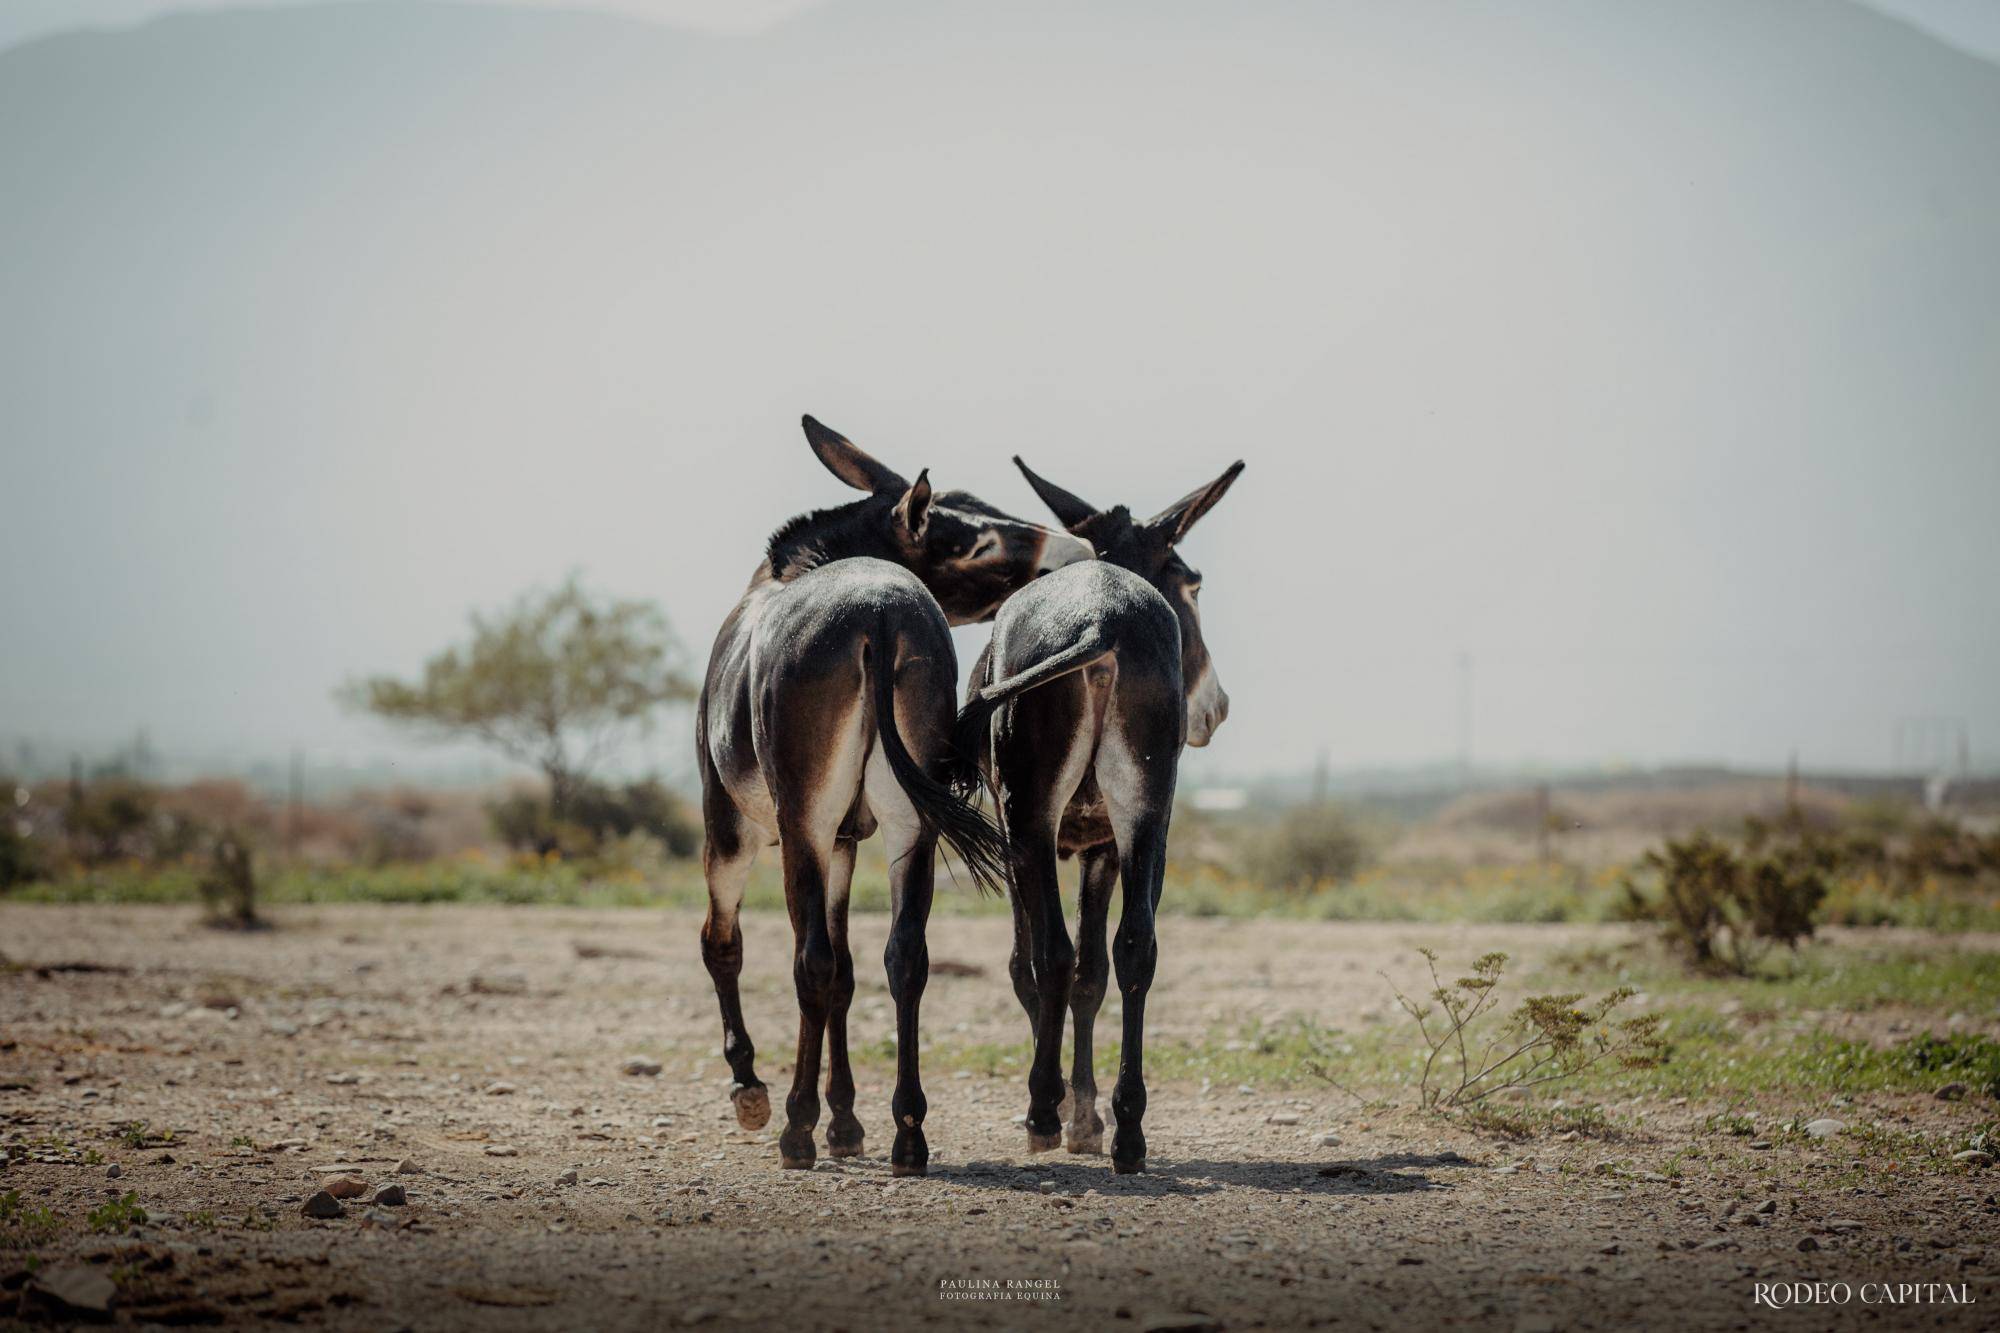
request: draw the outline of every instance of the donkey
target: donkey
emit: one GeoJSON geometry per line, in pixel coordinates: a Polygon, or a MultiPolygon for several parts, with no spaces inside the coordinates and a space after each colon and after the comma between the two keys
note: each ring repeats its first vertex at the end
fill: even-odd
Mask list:
{"type": "Polygon", "coordinates": [[[1102,511],[1038,476],[1017,456],[1014,463],[1067,529],[1095,546],[1099,557],[1031,584],[1003,605],[953,732],[960,762],[979,762],[991,783],[1010,851],[1015,937],[1009,972],[1035,1034],[1027,1127],[1031,1152],[1058,1147],[1064,1085],[1059,1066],[1065,1003],[1073,1008],[1075,1028],[1067,1145],[1070,1152],[1101,1152],[1103,1131],[1093,1070],[1093,1028],[1107,983],[1106,926],[1113,882],[1122,875],[1123,905],[1113,952],[1124,1005],[1120,1071],[1111,1102],[1117,1123],[1112,1152],[1114,1171],[1125,1175],[1145,1169],[1144,1007],[1156,965],[1155,913],[1162,887],[1169,824],[1182,745],[1205,746],[1229,710],[1199,626],[1200,575],[1182,560],[1175,547],[1235,482],[1242,461],[1147,522],[1136,522],[1124,506],[1102,511]],[[1058,880],[1058,857],[1080,857],[1079,955],[1065,929],[1058,880]]]}
{"type": "Polygon", "coordinates": [[[771,535],[765,559],[716,636],[696,711],[709,909],[701,931],[703,957],[718,995],[737,1119],[748,1130],[767,1124],[771,1110],[740,1008],[740,900],[759,848],[779,844],[795,945],[793,975],[802,1019],[779,1156],[787,1169],[813,1166],[822,1036],[830,1042],[828,1151],[835,1156],[859,1155],[865,1134],[856,1116],[845,1029],[855,981],[846,932],[855,844],[881,826],[889,853],[892,920],[885,962],[899,1027],[892,1169],[899,1175],[926,1171],[925,1099],[918,1076],[918,1009],[929,971],[925,932],[932,899],[936,842],[942,835],[982,886],[1001,883],[1005,850],[997,829],[945,780],[958,667],[948,626],[988,620],[1008,595],[1038,575],[1093,555],[1087,541],[1013,518],[962,492],[933,493],[926,471],[911,483],[808,415],[802,423],[811,448],[829,471],[868,498],[794,518],[771,535]]]}

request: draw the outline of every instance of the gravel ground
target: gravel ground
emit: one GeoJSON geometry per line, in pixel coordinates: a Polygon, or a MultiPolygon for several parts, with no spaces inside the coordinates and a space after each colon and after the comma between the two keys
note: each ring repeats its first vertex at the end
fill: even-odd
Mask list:
{"type": "MultiPolygon", "coordinates": [[[[886,1160],[891,1067],[875,1054],[856,1067],[867,1153],[805,1173],[778,1170],[775,1122],[752,1135],[735,1127],[711,993],[688,914],[538,909],[327,907],[283,912],[277,930],[247,935],[204,929],[185,908],[0,908],[0,1126],[15,1152],[0,1187],[70,1220],[129,1190],[150,1220],[93,1236],[74,1224],[45,1244],[33,1279],[20,1252],[0,1250],[0,1311],[64,1319],[115,1284],[114,1317],[139,1324],[295,1322],[353,1329],[762,1327],[869,1329],[924,1324],[990,1327],[1247,1328],[1989,1327],[2000,1300],[2000,1180],[1960,1170],[1869,1176],[1867,1185],[1795,1150],[1724,1139],[1678,1180],[1660,1171],[1715,1106],[1625,1104],[1621,1140],[1496,1141],[1409,1111],[1366,1111],[1331,1090],[1153,1082],[1148,1175],[1116,1178],[1105,1157],[1025,1154],[1023,1073],[953,1066],[953,1053],[1025,1033],[1004,974],[1007,922],[985,917],[934,921],[933,979],[925,1000],[931,1176],[892,1180],[886,1160]],[[1848,1302],[1777,1311],[1755,1305],[1757,1282],[1846,1282],[1848,1302]],[[1977,1304],[1907,1303],[1864,1302],[1862,1283],[1939,1283],[1977,1304]],[[322,1221],[301,1211],[321,1185],[347,1175],[367,1190],[322,1221]],[[392,1182],[408,1194],[401,1207],[368,1202],[392,1182]],[[657,1076],[623,1072],[632,1055],[660,1063],[657,1076]]],[[[1455,957],[1500,947],[1525,960],[1624,937],[1614,928],[1404,926],[1164,918],[1151,1033],[1191,1041],[1239,1019],[1307,1014],[1349,1026],[1386,1011],[1379,969],[1423,943],[1455,957]]],[[[746,1006],[764,1077],[780,1101],[795,1024],[784,919],[747,916],[746,1006]]],[[[856,1050],[876,1048],[893,1030],[878,960],[887,922],[857,916],[856,1050]]],[[[1917,1125],[1991,1117],[1991,1108],[1880,1095],[1847,1112],[1917,1125]]],[[[1099,1031],[1115,1036],[1115,998],[1099,1031]]]]}

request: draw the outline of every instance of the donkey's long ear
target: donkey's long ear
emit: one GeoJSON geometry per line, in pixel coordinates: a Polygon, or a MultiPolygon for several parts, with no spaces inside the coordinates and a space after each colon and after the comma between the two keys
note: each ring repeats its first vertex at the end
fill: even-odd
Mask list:
{"type": "Polygon", "coordinates": [[[1066,527],[1073,529],[1093,517],[1099,512],[1096,507],[1036,474],[1019,456],[1014,456],[1013,461],[1040,498],[1066,527]]]}
{"type": "Polygon", "coordinates": [[[1245,466],[1240,459],[1228,468],[1220,477],[1186,496],[1150,520],[1146,526],[1164,533],[1170,544],[1178,543],[1199,519],[1207,513],[1226,493],[1245,466]]]}
{"type": "Polygon", "coordinates": [[[902,477],[861,450],[845,437],[825,426],[810,415],[804,415],[801,423],[812,450],[831,473],[853,488],[872,493],[906,490],[909,485],[902,477]]]}
{"type": "Polygon", "coordinates": [[[898,523],[913,539],[921,540],[927,523],[928,513],[933,497],[932,487],[928,480],[928,470],[924,469],[914,483],[909,486],[895,507],[895,516],[898,523]]]}

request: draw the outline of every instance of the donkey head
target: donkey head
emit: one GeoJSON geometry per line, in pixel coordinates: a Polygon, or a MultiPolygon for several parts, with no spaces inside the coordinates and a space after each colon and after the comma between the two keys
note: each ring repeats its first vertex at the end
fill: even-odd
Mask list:
{"type": "Polygon", "coordinates": [[[1037,475],[1018,456],[1013,459],[1037,493],[1071,533],[1090,542],[1100,558],[1146,578],[1163,595],[1178,617],[1181,631],[1182,667],[1188,707],[1188,746],[1204,747],[1227,716],[1229,704],[1201,632],[1199,610],[1201,575],[1181,558],[1176,548],[1192,526],[1222,498],[1245,466],[1238,460],[1218,478],[1186,496],[1148,521],[1135,521],[1125,505],[1103,511],[1037,475]]]}
{"type": "Polygon", "coordinates": [[[772,570],[781,578],[834,555],[872,555],[901,564],[916,574],[937,599],[951,624],[971,624],[991,619],[1005,598],[1039,575],[1095,555],[1087,540],[1012,517],[963,491],[934,492],[925,470],[911,483],[809,415],[801,421],[813,452],[836,477],[869,495],[867,499],[795,520],[771,539],[772,570]]]}

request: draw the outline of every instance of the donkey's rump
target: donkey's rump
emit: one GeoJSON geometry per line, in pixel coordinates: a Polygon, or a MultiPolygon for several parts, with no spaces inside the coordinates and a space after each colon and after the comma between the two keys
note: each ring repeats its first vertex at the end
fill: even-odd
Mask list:
{"type": "Polygon", "coordinates": [[[885,732],[893,731],[902,748],[919,756],[918,768],[939,754],[949,732],[956,661],[948,626],[935,600],[910,572],[883,561],[853,558],[810,572],[774,594],[751,635],[747,677],[758,685],[750,704],[751,747],[758,764],[757,781],[778,809],[809,820],[815,840],[830,839],[852,813],[872,824],[858,807],[869,757],[885,732]],[[883,697],[893,698],[894,719],[878,716],[883,697]]]}

